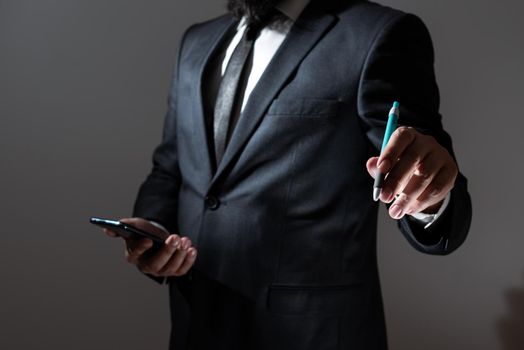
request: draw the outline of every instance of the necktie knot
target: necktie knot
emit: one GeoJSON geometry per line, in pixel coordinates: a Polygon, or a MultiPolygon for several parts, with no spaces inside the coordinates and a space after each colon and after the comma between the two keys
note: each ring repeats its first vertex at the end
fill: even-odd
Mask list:
{"type": "Polygon", "coordinates": [[[268,25],[277,17],[279,12],[275,9],[271,9],[271,10],[262,16],[258,16],[249,20],[247,25],[246,32],[246,36],[248,40],[255,40],[258,35],[263,28],[268,25]]]}

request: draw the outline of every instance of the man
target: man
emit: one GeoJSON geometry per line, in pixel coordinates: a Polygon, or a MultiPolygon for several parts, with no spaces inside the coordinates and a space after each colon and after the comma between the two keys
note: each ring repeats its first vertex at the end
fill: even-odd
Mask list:
{"type": "Polygon", "coordinates": [[[468,232],[472,209],[464,177],[459,173],[452,152],[451,141],[441,124],[438,93],[433,70],[433,50],[428,31],[418,17],[362,0],[228,0],[229,14],[188,28],[181,43],[171,89],[162,144],[155,150],[153,170],[141,187],[135,204],[134,217],[123,221],[167,237],[165,246],[156,254],[149,254],[150,240],[127,240],[127,260],[151,277],[169,284],[172,320],[171,349],[387,349],[387,345],[376,258],[376,235],[377,203],[372,200],[373,177],[379,172],[387,175],[380,197],[411,246],[428,254],[448,254],[461,245],[468,232]],[[377,158],[389,108],[395,99],[401,101],[401,123],[381,157],[377,158]]]}

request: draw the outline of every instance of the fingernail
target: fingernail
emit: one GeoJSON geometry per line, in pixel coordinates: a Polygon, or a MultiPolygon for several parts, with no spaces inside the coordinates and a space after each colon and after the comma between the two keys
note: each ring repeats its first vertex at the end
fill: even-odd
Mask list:
{"type": "Polygon", "coordinates": [[[440,191],[438,189],[434,189],[431,193],[430,195],[433,197],[437,196],[438,195],[440,191]]]}
{"type": "Polygon", "coordinates": [[[179,244],[179,240],[175,238],[176,239],[172,239],[170,242],[170,243],[173,247],[178,248],[179,244]]]}
{"type": "Polygon", "coordinates": [[[381,191],[381,195],[383,199],[383,200],[387,202],[391,200],[392,195],[392,191],[388,189],[382,189],[381,191]]]}
{"type": "Polygon", "coordinates": [[[193,257],[196,255],[196,250],[191,250],[189,254],[192,258],[193,257]]]}
{"type": "Polygon", "coordinates": [[[393,218],[398,219],[402,216],[402,209],[400,206],[400,205],[395,204],[390,207],[390,214],[393,218]]]}

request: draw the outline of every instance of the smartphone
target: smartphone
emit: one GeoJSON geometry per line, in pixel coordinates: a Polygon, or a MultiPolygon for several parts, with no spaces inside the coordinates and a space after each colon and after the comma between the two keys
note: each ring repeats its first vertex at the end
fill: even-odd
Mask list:
{"type": "Polygon", "coordinates": [[[89,222],[100,227],[109,229],[113,231],[122,237],[127,238],[147,238],[152,240],[154,244],[153,247],[158,248],[164,244],[165,239],[151,233],[144,231],[133,226],[116,220],[112,220],[95,217],[91,217],[89,222]]]}

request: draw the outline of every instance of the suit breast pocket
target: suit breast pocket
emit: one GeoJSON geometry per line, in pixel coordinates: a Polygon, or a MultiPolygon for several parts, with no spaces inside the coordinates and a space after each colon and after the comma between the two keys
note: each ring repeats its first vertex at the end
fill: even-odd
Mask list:
{"type": "Polygon", "coordinates": [[[323,118],[336,116],[340,109],[341,101],[334,99],[301,98],[278,98],[271,104],[266,116],[273,117],[300,118],[323,118]]]}
{"type": "Polygon", "coordinates": [[[277,98],[272,103],[246,148],[246,154],[255,154],[259,162],[285,161],[286,177],[294,173],[294,168],[291,164],[299,164],[296,162],[308,162],[310,167],[310,161],[314,157],[322,157],[323,152],[331,153],[333,140],[341,135],[340,129],[343,125],[346,118],[341,118],[344,113],[342,101],[331,99],[277,98]]]}

